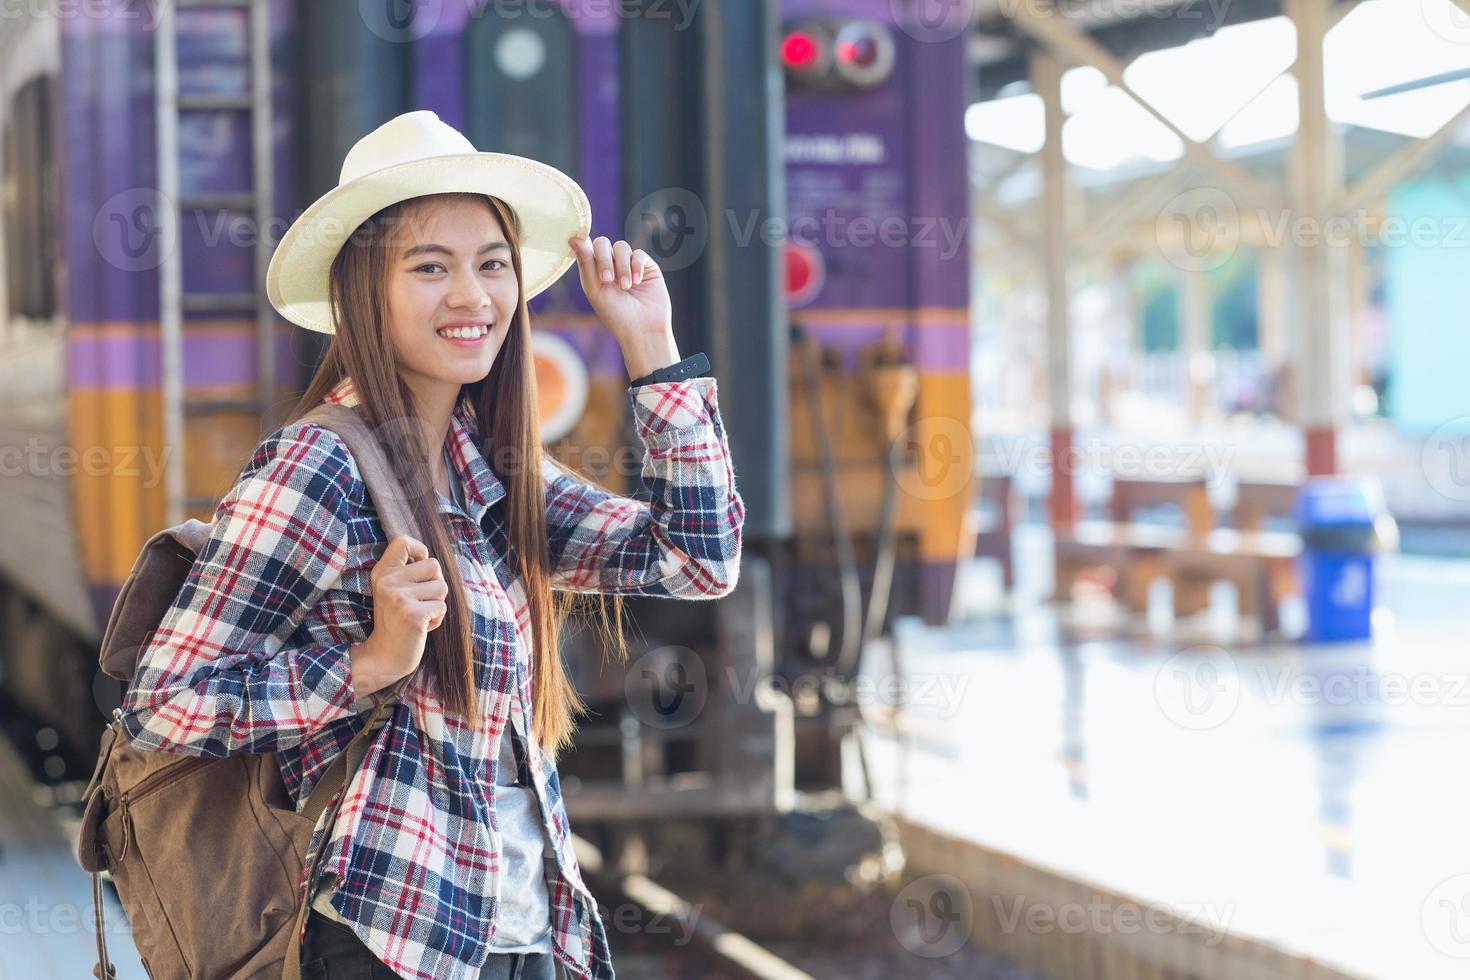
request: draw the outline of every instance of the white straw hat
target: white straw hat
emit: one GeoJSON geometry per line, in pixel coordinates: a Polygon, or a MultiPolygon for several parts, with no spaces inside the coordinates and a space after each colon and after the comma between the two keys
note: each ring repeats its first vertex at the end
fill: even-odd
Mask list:
{"type": "Polygon", "coordinates": [[[414,197],[447,192],[470,192],[494,195],[512,206],[520,219],[523,289],[528,300],[552,285],[576,260],[567,238],[591,233],[591,206],[585,193],[575,181],[552,166],[518,155],[477,151],[470,141],[430,110],[419,110],[398,115],[359,140],[346,156],[337,186],[320,197],[291,224],[271,257],[265,282],[270,303],[288,320],[308,329],[334,334],[329,301],[329,271],[337,254],[361,223],[386,206],[414,197]]]}

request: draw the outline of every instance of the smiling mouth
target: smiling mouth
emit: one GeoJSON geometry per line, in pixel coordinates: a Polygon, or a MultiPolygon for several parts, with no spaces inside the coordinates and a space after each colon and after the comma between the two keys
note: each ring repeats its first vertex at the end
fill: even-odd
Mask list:
{"type": "Polygon", "coordinates": [[[453,340],[476,340],[481,339],[488,335],[489,325],[480,325],[476,327],[458,327],[441,329],[436,331],[437,335],[443,338],[453,340]]]}

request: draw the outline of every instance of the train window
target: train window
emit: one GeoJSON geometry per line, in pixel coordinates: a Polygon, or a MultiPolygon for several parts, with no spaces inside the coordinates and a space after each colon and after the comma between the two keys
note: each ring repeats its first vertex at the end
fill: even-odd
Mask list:
{"type": "Polygon", "coordinates": [[[14,93],[3,136],[3,209],[7,295],[10,316],[43,319],[53,318],[57,310],[55,271],[60,260],[58,226],[60,219],[52,122],[52,78],[43,75],[26,83],[14,93]]]}

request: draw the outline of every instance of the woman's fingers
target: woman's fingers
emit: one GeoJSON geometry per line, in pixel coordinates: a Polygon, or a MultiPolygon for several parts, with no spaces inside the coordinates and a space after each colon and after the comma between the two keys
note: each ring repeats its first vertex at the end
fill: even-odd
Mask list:
{"type": "Polygon", "coordinates": [[[570,239],[577,259],[579,276],[583,286],[584,292],[591,292],[599,281],[595,251],[592,242],[587,238],[578,236],[570,239]]]}
{"type": "Polygon", "coordinates": [[[611,283],[614,278],[614,268],[612,254],[612,242],[605,236],[600,236],[593,241],[593,248],[596,259],[596,266],[598,274],[598,281],[604,283],[611,283]]]}
{"type": "Polygon", "coordinates": [[[590,291],[594,285],[603,285],[617,282],[624,290],[641,283],[654,263],[643,249],[635,249],[625,240],[612,241],[604,235],[591,240],[581,236],[573,236],[567,240],[572,246],[584,288],[590,291]]]}
{"type": "Polygon", "coordinates": [[[612,253],[615,276],[622,289],[628,289],[632,283],[632,273],[630,265],[632,250],[631,246],[624,240],[620,240],[612,245],[612,253]]]}
{"type": "Polygon", "coordinates": [[[388,547],[392,552],[392,556],[385,551],[384,558],[388,559],[388,565],[408,564],[428,557],[429,553],[426,545],[415,538],[407,535],[400,535],[392,539],[388,547]]]}

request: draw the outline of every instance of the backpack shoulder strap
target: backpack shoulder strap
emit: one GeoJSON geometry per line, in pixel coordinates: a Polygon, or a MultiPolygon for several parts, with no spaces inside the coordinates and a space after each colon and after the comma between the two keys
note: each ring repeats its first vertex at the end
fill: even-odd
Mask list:
{"type": "Polygon", "coordinates": [[[390,539],[400,535],[408,535],[423,540],[408,504],[408,494],[375,434],[352,407],[336,403],[322,403],[297,421],[316,424],[335,432],[347,446],[366,484],[385,531],[390,539]]]}

